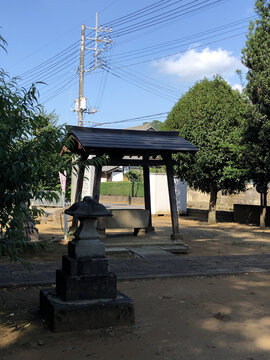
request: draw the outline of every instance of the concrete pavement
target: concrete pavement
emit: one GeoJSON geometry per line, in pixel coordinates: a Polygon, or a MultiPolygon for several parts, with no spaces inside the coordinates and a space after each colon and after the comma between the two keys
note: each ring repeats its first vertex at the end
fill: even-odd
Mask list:
{"type": "MultiPolygon", "coordinates": [[[[128,258],[114,258],[110,259],[110,270],[116,273],[119,280],[151,279],[155,278],[193,276],[202,276],[234,274],[260,272],[270,272],[270,254],[258,255],[241,255],[219,256],[196,256],[174,255],[158,246],[144,247],[131,248],[127,249],[134,255],[128,258]]],[[[30,271],[20,264],[14,264],[0,265],[0,288],[22,286],[47,285],[55,283],[55,270],[61,267],[61,263],[51,262],[44,263],[32,263],[32,270],[30,271]]]]}

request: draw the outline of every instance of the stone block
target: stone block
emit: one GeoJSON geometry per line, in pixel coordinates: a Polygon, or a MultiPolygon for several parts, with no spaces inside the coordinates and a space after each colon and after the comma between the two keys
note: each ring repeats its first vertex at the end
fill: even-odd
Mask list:
{"type": "Polygon", "coordinates": [[[95,258],[83,257],[76,259],[66,255],[65,254],[62,258],[62,272],[67,275],[71,276],[82,275],[93,275],[104,274],[108,272],[108,258],[106,257],[95,258]]]}
{"type": "Polygon", "coordinates": [[[117,293],[117,297],[113,299],[106,299],[88,300],[72,302],[66,302],[57,296],[55,289],[42,289],[40,292],[40,309],[42,317],[46,320],[50,329],[56,332],[72,331],[81,330],[103,328],[121,325],[130,325],[134,324],[134,304],[132,300],[120,292],[117,293]]]}
{"type": "Polygon", "coordinates": [[[88,258],[80,258],[78,261],[78,274],[81,275],[95,275],[108,273],[108,258],[106,257],[103,257],[99,258],[93,258],[89,260],[88,258]]]}
{"type": "Polygon", "coordinates": [[[72,241],[68,243],[68,255],[73,258],[77,258],[89,256],[90,257],[103,257],[105,254],[105,245],[98,239],[94,240],[93,239],[89,240],[81,240],[77,241],[73,240],[72,241]]]}
{"type": "Polygon", "coordinates": [[[67,255],[63,255],[65,256],[62,256],[62,270],[65,274],[70,276],[74,276],[78,275],[78,261],[75,259],[67,255]]]}
{"type": "Polygon", "coordinates": [[[56,270],[56,288],[57,292],[62,299],[66,301],[84,300],[89,299],[112,298],[116,298],[117,289],[117,284],[116,275],[112,273],[93,275],[69,276],[65,274],[60,270],[56,270]]]}
{"type": "Polygon", "coordinates": [[[71,240],[68,244],[68,256],[74,259],[75,259],[75,249],[76,243],[72,241],[71,240]]]}
{"type": "Polygon", "coordinates": [[[112,217],[102,217],[98,218],[97,225],[98,229],[104,230],[104,229],[133,228],[148,228],[149,219],[150,211],[143,209],[111,209],[112,217]]]}

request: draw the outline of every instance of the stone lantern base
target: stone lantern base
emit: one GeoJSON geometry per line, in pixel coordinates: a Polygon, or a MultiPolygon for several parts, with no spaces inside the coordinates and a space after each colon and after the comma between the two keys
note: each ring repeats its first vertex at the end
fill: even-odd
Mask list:
{"type": "Polygon", "coordinates": [[[50,329],[56,332],[69,331],[103,328],[119,325],[129,325],[134,323],[134,305],[133,301],[122,293],[118,292],[116,298],[110,299],[96,299],[88,300],[66,301],[62,300],[58,295],[55,289],[42,289],[40,293],[40,304],[41,314],[47,322],[50,329]]]}
{"type": "Polygon", "coordinates": [[[56,270],[56,289],[42,289],[40,293],[40,309],[42,317],[46,320],[50,329],[54,331],[65,331],[80,330],[102,328],[118,325],[126,325],[134,323],[134,304],[132,300],[123,294],[117,291],[117,284],[116,275],[108,271],[108,258],[103,256],[92,258],[88,256],[78,258],[74,257],[74,253],[72,243],[68,249],[68,255],[62,256],[62,270],[56,270]]]}

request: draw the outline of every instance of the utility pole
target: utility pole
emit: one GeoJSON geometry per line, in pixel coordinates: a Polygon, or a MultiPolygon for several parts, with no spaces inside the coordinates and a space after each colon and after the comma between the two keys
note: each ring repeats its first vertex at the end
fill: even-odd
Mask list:
{"type": "Polygon", "coordinates": [[[87,100],[84,96],[84,73],[87,72],[92,71],[102,66],[103,62],[101,55],[106,49],[107,51],[107,46],[112,43],[111,37],[107,38],[105,36],[101,39],[101,33],[111,33],[113,28],[98,26],[98,13],[96,13],[96,25],[94,28],[85,26],[84,23],[81,27],[81,36],[80,55],[79,78],[79,95],[78,99],[75,99],[75,111],[78,112],[78,126],[83,126],[83,117],[84,113],[93,114],[98,111],[95,109],[87,109],[87,100]],[[94,65],[90,68],[86,70],[84,68],[84,55],[85,49],[89,50],[94,52],[94,65]],[[95,32],[95,37],[86,37],[85,33],[86,28],[95,32]],[[85,46],[86,39],[94,42],[94,47],[89,48],[85,46]],[[104,44],[106,47],[100,49],[99,44],[104,44]]]}
{"type": "MultiPolygon", "coordinates": [[[[102,66],[104,62],[102,58],[102,53],[107,50],[107,46],[113,42],[110,37],[107,39],[105,35],[102,39],[101,36],[102,33],[111,33],[113,28],[103,27],[98,25],[98,13],[96,13],[96,23],[94,28],[85,26],[84,23],[81,27],[80,59],[79,74],[79,94],[78,99],[75,99],[75,107],[74,111],[78,113],[78,126],[83,127],[84,121],[84,113],[93,114],[97,112],[95,108],[89,109],[87,106],[87,100],[84,94],[84,74],[87,72],[92,71],[102,66]],[[94,61],[94,65],[90,68],[85,70],[85,66],[84,61],[85,50],[93,51],[94,61]],[[86,29],[94,31],[95,35],[94,37],[89,37],[85,35],[86,29]],[[94,43],[94,47],[90,48],[86,47],[86,41],[94,43]],[[103,45],[103,48],[102,48],[98,45],[103,45]]],[[[82,168],[78,170],[78,175],[74,173],[72,174],[71,185],[71,202],[79,201],[82,194],[84,170],[82,168]]],[[[89,179],[93,180],[94,176],[93,170],[92,168],[92,173],[89,174],[89,179]]],[[[90,188],[92,188],[93,183],[92,186],[90,182],[90,188]]]]}
{"type": "Polygon", "coordinates": [[[84,80],[84,59],[85,39],[85,26],[84,23],[81,27],[81,40],[80,55],[80,59],[79,78],[79,90],[78,109],[78,126],[83,126],[83,108],[82,104],[83,100],[84,80]]]}

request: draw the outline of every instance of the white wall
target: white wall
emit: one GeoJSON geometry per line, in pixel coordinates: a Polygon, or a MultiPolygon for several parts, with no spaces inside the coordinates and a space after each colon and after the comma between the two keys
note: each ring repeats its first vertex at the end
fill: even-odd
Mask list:
{"type": "Polygon", "coordinates": [[[123,172],[112,172],[112,182],[123,181],[123,172]]]}
{"type": "MultiPolygon", "coordinates": [[[[150,184],[151,206],[152,214],[166,213],[170,213],[169,192],[168,194],[167,174],[150,173],[150,184]]],[[[177,203],[177,207],[179,212],[183,214],[187,212],[187,183],[179,180],[175,178],[175,188],[177,203]]]]}

